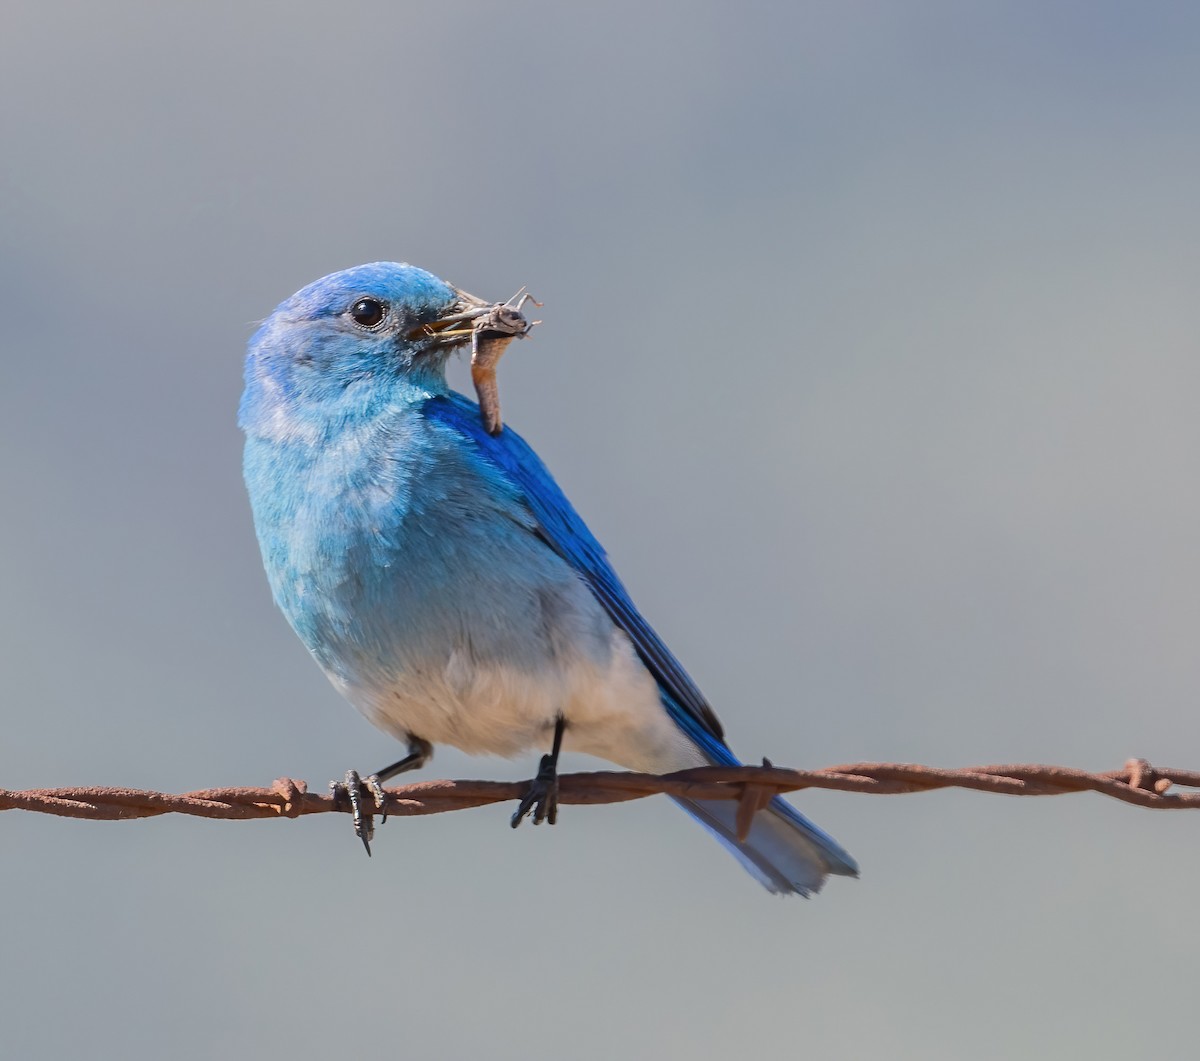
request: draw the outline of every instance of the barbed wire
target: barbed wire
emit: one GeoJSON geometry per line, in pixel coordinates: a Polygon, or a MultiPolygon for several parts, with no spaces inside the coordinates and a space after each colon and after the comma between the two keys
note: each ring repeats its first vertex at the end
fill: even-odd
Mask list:
{"type": "MultiPolygon", "coordinates": [[[[1045,796],[1092,791],[1141,807],[1160,809],[1200,808],[1200,792],[1171,793],[1173,786],[1200,789],[1200,772],[1154,767],[1144,759],[1130,759],[1121,770],[1098,774],[1061,766],[1009,765],[945,769],[901,763],[854,763],[807,771],[776,767],[765,759],[762,766],[696,768],[663,775],[605,771],[567,774],[559,776],[559,804],[613,804],[660,794],[698,799],[738,800],[738,832],[745,836],[754,813],[779,794],[810,788],[888,795],[956,788],[1011,795],[1045,796]]],[[[306,782],[281,777],[269,787],[226,787],[176,794],[111,787],[79,787],[14,791],[0,789],[0,810],[21,810],[82,819],[123,820],[178,813],[209,818],[243,820],[350,811],[349,802],[330,793],[309,793],[306,782]]],[[[431,780],[385,789],[385,816],[432,814],[518,800],[528,791],[529,781],[431,780]]]]}

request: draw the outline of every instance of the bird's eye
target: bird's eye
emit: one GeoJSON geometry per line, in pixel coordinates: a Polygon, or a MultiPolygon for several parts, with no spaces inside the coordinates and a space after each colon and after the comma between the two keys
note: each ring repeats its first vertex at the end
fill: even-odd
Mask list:
{"type": "Polygon", "coordinates": [[[378,326],[384,319],[387,313],[387,307],[385,303],[373,298],[361,298],[354,303],[348,312],[357,325],[367,328],[373,328],[378,326]]]}

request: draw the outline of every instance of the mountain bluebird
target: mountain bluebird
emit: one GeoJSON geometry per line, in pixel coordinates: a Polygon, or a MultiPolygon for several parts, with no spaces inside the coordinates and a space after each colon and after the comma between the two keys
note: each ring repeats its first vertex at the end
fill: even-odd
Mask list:
{"type": "MultiPolygon", "coordinates": [[[[437,742],[470,752],[513,756],[532,749],[547,752],[513,823],[532,809],[535,821],[554,820],[555,769],[559,747],[589,753],[633,770],[660,773],[708,764],[737,765],[713,710],[675,657],[638,612],[598,543],[529,445],[509,428],[492,435],[475,403],[448,388],[444,369],[451,350],[471,340],[471,322],[495,308],[408,264],[374,263],[339,272],[312,283],[279,305],[249,342],[239,422],[246,435],[244,470],[261,550],[274,599],[334,686],[373,723],[407,743],[409,755],[371,778],[368,787],[426,761],[437,742]]],[[[737,838],[735,801],[678,800],[771,892],[807,894],[820,888],[827,874],[857,875],[856,863],[836,842],[778,797],[755,815],[744,841],[737,838]]],[[[353,770],[347,779],[356,812],[361,795],[353,770]]]]}

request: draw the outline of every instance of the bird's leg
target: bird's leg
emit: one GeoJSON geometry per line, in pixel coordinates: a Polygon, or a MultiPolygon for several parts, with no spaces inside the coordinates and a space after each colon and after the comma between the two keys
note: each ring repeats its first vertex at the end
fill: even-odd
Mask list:
{"type": "Polygon", "coordinates": [[[361,839],[368,855],[371,855],[370,842],[374,834],[373,810],[364,810],[364,786],[371,795],[376,809],[381,813],[381,824],[387,820],[386,809],[386,797],[381,784],[404,772],[422,767],[433,754],[432,744],[409,733],[408,738],[408,754],[400,760],[370,775],[364,782],[356,770],[348,771],[343,781],[329,783],[336,804],[342,806],[344,800],[349,804],[353,816],[355,835],[361,839]]]}
{"type": "Polygon", "coordinates": [[[532,810],[532,821],[535,826],[545,821],[552,825],[556,823],[558,787],[557,762],[566,725],[564,717],[559,713],[556,722],[551,753],[541,758],[537,774],[530,784],[511,820],[511,826],[515,829],[532,810]]]}
{"type": "Polygon", "coordinates": [[[386,806],[386,798],[381,785],[402,773],[422,768],[433,755],[432,745],[427,741],[408,734],[408,754],[400,760],[374,773],[367,778],[367,786],[374,797],[377,809],[381,811],[381,824],[387,821],[386,806]]]}

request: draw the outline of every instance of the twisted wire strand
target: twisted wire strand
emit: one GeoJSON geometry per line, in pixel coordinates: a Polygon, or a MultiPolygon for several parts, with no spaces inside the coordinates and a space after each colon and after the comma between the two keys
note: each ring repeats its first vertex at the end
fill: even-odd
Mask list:
{"type": "MultiPolygon", "coordinates": [[[[1017,764],[947,769],[900,763],[854,763],[807,771],[776,767],[765,760],[763,766],[696,768],[664,775],[603,771],[560,775],[558,801],[563,804],[611,804],[662,794],[700,799],[738,800],[738,825],[748,830],[750,818],[775,795],[811,788],[889,795],[955,787],[1008,795],[1045,796],[1092,791],[1141,807],[1163,809],[1200,808],[1200,792],[1171,792],[1176,786],[1200,790],[1200,772],[1155,767],[1143,759],[1131,759],[1120,769],[1098,774],[1061,766],[1017,764]]],[[[110,787],[79,787],[14,791],[0,789],[0,810],[21,810],[82,819],[117,820],[151,817],[171,813],[234,820],[287,817],[351,810],[347,801],[328,793],[309,793],[306,782],[281,777],[268,788],[252,787],[217,788],[178,794],[110,787]]],[[[459,810],[521,799],[530,784],[524,781],[430,780],[386,789],[385,814],[398,817],[459,810]]]]}

